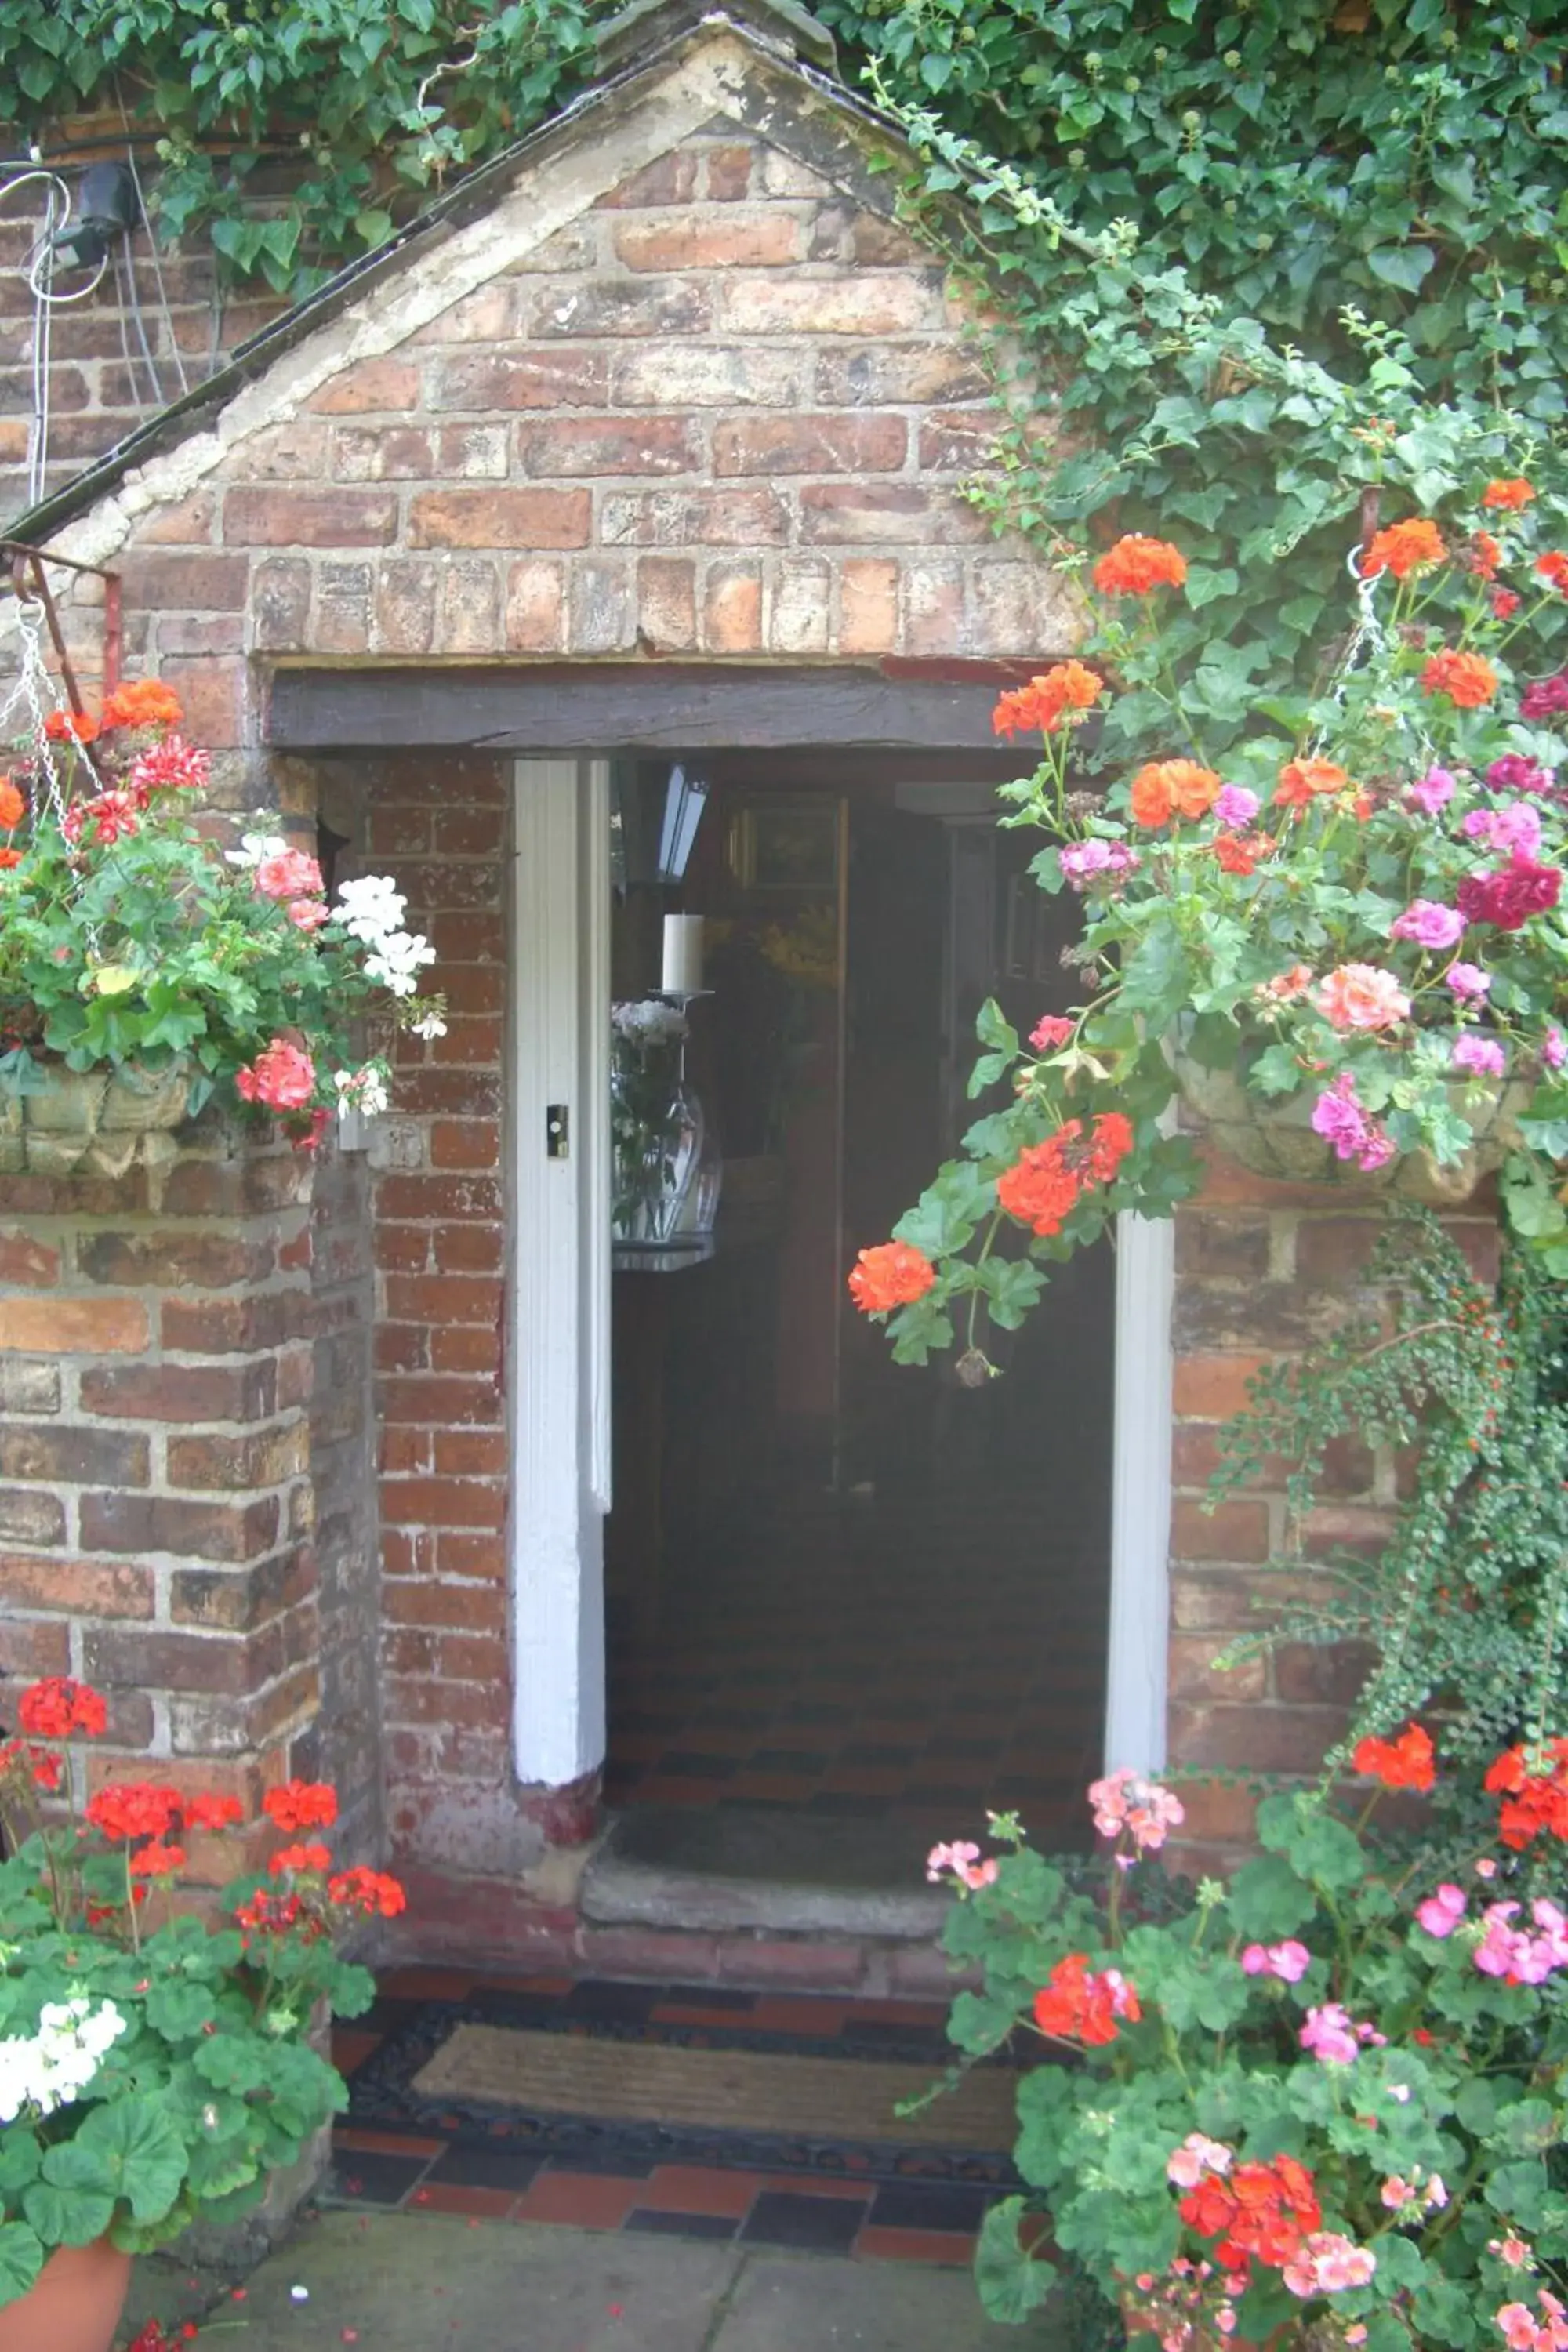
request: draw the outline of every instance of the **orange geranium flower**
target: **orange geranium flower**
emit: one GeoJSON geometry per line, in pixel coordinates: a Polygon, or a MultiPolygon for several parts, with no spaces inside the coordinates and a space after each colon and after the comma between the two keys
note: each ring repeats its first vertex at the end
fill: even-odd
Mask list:
{"type": "Polygon", "coordinates": [[[1436,1771],[1433,1743],[1426,1729],[1413,1724],[1393,1742],[1369,1737],[1360,1741],[1352,1753],[1352,1767],[1357,1772],[1377,1780],[1387,1787],[1429,1790],[1434,1785],[1436,1771]]]}
{"type": "Polygon", "coordinates": [[[895,1241],[859,1252],[857,1263],[847,1280],[855,1306],[865,1314],[885,1313],[919,1300],[932,1288],[936,1276],[930,1260],[915,1246],[904,1241],[895,1241]]]}
{"type": "Polygon", "coordinates": [[[1479,578],[1489,582],[1494,576],[1501,559],[1502,550],[1496,537],[1484,530],[1479,530],[1473,535],[1466,560],[1468,568],[1479,578]]]}
{"type": "Polygon", "coordinates": [[[1131,812],[1136,823],[1153,829],[1164,825],[1176,815],[1194,819],[1204,814],[1212,805],[1222,785],[1216,772],[1185,758],[1145,764],[1132,780],[1130,801],[1131,812]]]}
{"type": "Polygon", "coordinates": [[[1421,673],[1420,686],[1426,694],[1445,693],[1460,709],[1479,709],[1494,698],[1498,688],[1498,675],[1485,657],[1468,651],[1445,646],[1430,658],[1421,673]]]}
{"type": "Polygon", "coordinates": [[[1091,576],[1096,589],[1106,595],[1144,595],[1159,585],[1181,586],[1185,581],[1187,569],[1184,558],[1173,544],[1143,534],[1125,534],[1095,563],[1091,576]]]}
{"type": "Polygon", "coordinates": [[[1044,1237],[1058,1232],[1086,1190],[1096,1184],[1110,1184],[1133,1144],[1133,1128],[1124,1114],[1113,1111],[1097,1116],[1087,1137],[1081,1120],[1069,1120],[1042,1143],[1024,1149],[1016,1163],[997,1178],[997,1198],[1002,1208],[1044,1237]]]}
{"type": "Polygon", "coordinates": [[[1568,593],[1568,553],[1558,551],[1550,551],[1538,557],[1534,567],[1538,575],[1561,591],[1568,593]]]}
{"type": "Polygon", "coordinates": [[[1340,792],[1349,785],[1350,780],[1345,771],[1332,761],[1315,756],[1290,761],[1281,767],[1274,799],[1275,804],[1302,807],[1309,806],[1314,798],[1340,792]]]}
{"type": "Polygon", "coordinates": [[[329,1783],[310,1783],[295,1780],[268,1790],[262,1798],[262,1807],[270,1821],[282,1832],[291,1834],[309,1828],[331,1826],[337,1820],[338,1807],[335,1789],[329,1783]]]}
{"type": "Polygon", "coordinates": [[[102,729],[131,728],[158,724],[178,726],[184,718],[183,706],[174,691],[160,680],[132,681],[116,688],[104,701],[100,722],[102,729]]]}
{"type": "Polygon", "coordinates": [[[1436,522],[1424,518],[1410,518],[1377,531],[1363,552],[1359,566],[1362,577],[1373,578],[1386,570],[1401,582],[1414,572],[1438,564],[1446,559],[1447,550],[1436,522]]]}
{"type": "Polygon", "coordinates": [[[1535,499],[1536,491],[1525,478],[1493,478],[1488,484],[1480,500],[1483,508],[1520,511],[1535,499]]]}
{"type": "Polygon", "coordinates": [[[1065,715],[1090,709],[1105,687],[1101,676],[1075,660],[1055,666],[1049,672],[1031,678],[1026,687],[1009,691],[1001,697],[993,714],[994,731],[999,735],[1024,732],[1053,733],[1065,715]]]}
{"type": "Polygon", "coordinates": [[[10,870],[19,866],[22,861],[22,853],[14,847],[0,847],[0,871],[10,870]]]}
{"type": "Polygon", "coordinates": [[[1260,837],[1222,834],[1216,837],[1212,845],[1216,860],[1225,872],[1242,877],[1250,875],[1267,845],[1260,837]]]}
{"type": "Polygon", "coordinates": [[[92,742],[99,731],[99,721],[89,713],[75,713],[58,710],[49,713],[46,719],[44,731],[47,740],[60,743],[73,740],[83,744],[92,742]]]}
{"type": "Polygon", "coordinates": [[[0,778],[0,829],[10,831],[21,823],[26,813],[26,804],[22,795],[12,778],[5,776],[0,778]]]}

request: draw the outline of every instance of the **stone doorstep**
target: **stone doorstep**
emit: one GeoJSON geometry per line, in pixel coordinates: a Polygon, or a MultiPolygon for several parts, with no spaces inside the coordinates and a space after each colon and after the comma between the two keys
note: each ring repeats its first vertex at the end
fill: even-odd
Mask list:
{"type": "Polygon", "coordinates": [[[920,1856],[882,1822],[826,1820],[809,1814],[736,1808],[647,1808],[616,1819],[583,1873],[580,1899],[584,1920],[598,1924],[727,1934],[732,1931],[932,1944],[952,1898],[923,1883],[920,1856]]]}

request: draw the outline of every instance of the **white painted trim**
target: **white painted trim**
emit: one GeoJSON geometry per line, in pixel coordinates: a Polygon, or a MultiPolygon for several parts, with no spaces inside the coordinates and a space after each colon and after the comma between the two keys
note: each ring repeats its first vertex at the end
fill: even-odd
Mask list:
{"type": "Polygon", "coordinates": [[[1166,1759],[1169,1559],[1172,1478],[1172,1316],[1174,1285],[1174,1222],[1121,1214],[1117,1230],[1111,1549],[1104,1761],[1108,1771],[1124,1764],[1147,1772],[1161,1769],[1166,1759]]]}
{"type": "Polygon", "coordinates": [[[607,1442],[608,1163],[607,1157],[607,775],[604,763],[563,760],[515,764],[510,1123],[510,1553],[514,1682],[512,1742],[515,1772],[523,1784],[566,1785],[602,1763],[605,1743],[602,1515],[607,1442]],[[570,1148],[564,1159],[546,1155],[546,1106],[568,1105],[570,1148]]]}

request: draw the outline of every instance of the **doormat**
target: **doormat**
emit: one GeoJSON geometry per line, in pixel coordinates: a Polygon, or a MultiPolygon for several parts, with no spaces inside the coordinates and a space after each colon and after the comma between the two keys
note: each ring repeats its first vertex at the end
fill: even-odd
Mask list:
{"type": "Polygon", "coordinates": [[[987,2062],[915,2114],[899,2116],[900,2103],[921,2097],[943,2078],[952,2053],[749,2030],[743,2017],[697,2031],[620,2018],[546,2015],[545,2005],[491,1993],[477,2000],[421,2002],[395,2024],[351,2079],[350,2125],[535,2153],[604,2167],[671,2162],[864,2179],[931,2179],[1012,2186],[1017,2069],[987,2062]]]}

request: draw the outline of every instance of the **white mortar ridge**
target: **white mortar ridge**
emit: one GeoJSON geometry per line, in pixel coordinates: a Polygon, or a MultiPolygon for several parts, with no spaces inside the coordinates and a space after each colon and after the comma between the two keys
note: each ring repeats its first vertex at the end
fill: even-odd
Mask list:
{"type": "MultiPolygon", "coordinates": [[[[727,17],[704,19],[713,28],[700,50],[679,60],[616,123],[614,139],[593,136],[593,112],[579,119],[580,138],[565,151],[521,166],[510,192],[482,217],[444,237],[436,252],[410,259],[395,285],[385,281],[276,362],[226,405],[213,425],[133,471],[85,516],[62,530],[57,551],[79,563],[108,565],[149,511],[183,503],[229,455],[264,428],[291,420],[326,383],[363,361],[385,356],[463,299],[512,268],[617,185],[731,109],[747,84],[770,67],[751,42],[739,39],[727,17]]],[[[771,107],[744,126],[753,135],[767,138],[771,107]]]]}

